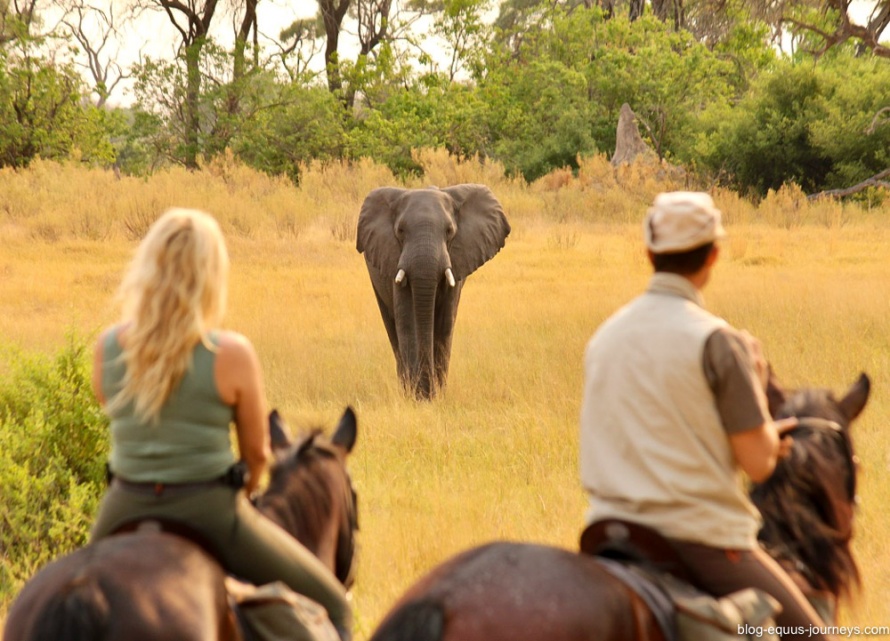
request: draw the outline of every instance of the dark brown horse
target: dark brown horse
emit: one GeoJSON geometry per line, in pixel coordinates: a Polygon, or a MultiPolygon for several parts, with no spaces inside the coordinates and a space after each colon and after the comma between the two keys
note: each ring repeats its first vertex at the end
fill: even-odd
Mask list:
{"type": "MultiPolygon", "coordinates": [[[[604,568],[595,557],[549,546],[497,541],[460,554],[436,568],[412,586],[385,617],[370,641],[590,641],[664,641],[664,637],[652,612],[636,594],[604,568]]],[[[850,422],[863,410],[869,394],[869,379],[863,375],[838,402],[828,391],[807,390],[787,395],[775,386],[769,395],[778,414],[814,418],[792,433],[794,453],[782,462],[772,479],[754,490],[766,522],[763,532],[771,549],[781,547],[794,562],[802,557],[808,569],[806,580],[837,597],[858,579],[848,545],[855,499],[855,462],[848,430],[850,422]],[[810,559],[811,549],[824,558],[810,559]],[[821,498],[830,496],[833,502],[823,503],[821,498]],[[776,505],[763,501],[764,495],[776,505]],[[783,547],[770,541],[783,541],[783,547]]]]}
{"type": "Polygon", "coordinates": [[[866,404],[870,390],[870,380],[863,374],[843,398],[838,400],[826,389],[809,389],[786,395],[772,379],[768,391],[770,410],[774,417],[817,417],[825,420],[803,420],[789,435],[794,441],[789,457],[779,461],[773,475],[764,483],[752,486],[751,497],[765,519],[759,535],[762,544],[794,580],[826,621],[834,622],[838,598],[850,595],[850,589],[859,585],[860,577],[851,548],[855,508],[858,503],[856,476],[859,461],[854,452],[849,428],[866,404]]]}
{"type": "MultiPolygon", "coordinates": [[[[99,540],[45,566],[26,585],[13,604],[6,622],[4,637],[7,641],[87,641],[148,641],[237,640],[242,637],[229,606],[222,568],[205,550],[180,536],[148,528],[99,540]]],[[[348,407],[330,440],[316,430],[292,445],[276,411],[270,417],[270,432],[277,462],[272,466],[269,486],[258,502],[259,508],[319,557],[348,588],[352,580],[357,524],[355,497],[344,462],[355,443],[357,432],[355,413],[348,407]]]]}

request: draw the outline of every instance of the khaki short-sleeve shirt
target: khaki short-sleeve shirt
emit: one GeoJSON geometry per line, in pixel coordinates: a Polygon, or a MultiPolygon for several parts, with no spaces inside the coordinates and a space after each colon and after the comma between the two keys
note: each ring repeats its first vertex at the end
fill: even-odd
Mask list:
{"type": "Polygon", "coordinates": [[[714,332],[706,341],[703,356],[703,366],[706,378],[714,394],[719,415],[725,430],[729,435],[757,428],[771,420],[765,392],[751,362],[751,358],[745,343],[738,331],[730,327],[725,327],[714,332]]]}

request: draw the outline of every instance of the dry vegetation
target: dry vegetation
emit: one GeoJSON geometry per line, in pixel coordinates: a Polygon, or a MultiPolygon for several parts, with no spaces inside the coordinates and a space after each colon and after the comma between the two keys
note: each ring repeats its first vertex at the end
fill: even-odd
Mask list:
{"type": "MultiPolygon", "coordinates": [[[[234,267],[228,324],[253,338],[263,361],[270,403],[280,408],[294,428],[332,423],[347,402],[357,408],[361,433],[351,467],[361,501],[361,558],[354,598],[359,640],[367,637],[393,600],[422,573],[456,551],[495,537],[574,546],[585,506],[577,478],[577,429],[583,344],[602,319],[644,287],[649,273],[640,242],[639,219],[656,191],[675,187],[630,167],[616,177],[603,158],[586,161],[577,177],[556,173],[531,186],[505,179],[499,166],[455,163],[442,154],[423,155],[427,174],[411,186],[486,182],[501,200],[514,229],[503,252],[471,277],[462,297],[447,394],[433,403],[414,403],[399,394],[393,360],[361,256],[354,250],[354,229],[361,201],[371,188],[396,182],[386,170],[373,165],[308,167],[301,188],[254,173],[229,160],[213,163],[200,172],[170,171],[148,180],[116,179],[109,173],[45,163],[23,173],[0,171],[0,344],[49,353],[61,347],[69,330],[88,336],[115,319],[114,288],[139,234],[169,204],[202,207],[218,216],[229,238],[234,267]]],[[[874,380],[874,395],[854,434],[862,461],[862,498],[855,546],[864,573],[864,591],[843,618],[859,625],[889,625],[890,551],[884,543],[890,500],[886,396],[890,351],[886,319],[890,297],[890,210],[809,202],[791,187],[755,206],[727,192],[714,193],[730,232],[714,281],[705,293],[710,309],[761,337],[775,369],[788,385],[822,385],[841,391],[864,369],[874,380]]]]}

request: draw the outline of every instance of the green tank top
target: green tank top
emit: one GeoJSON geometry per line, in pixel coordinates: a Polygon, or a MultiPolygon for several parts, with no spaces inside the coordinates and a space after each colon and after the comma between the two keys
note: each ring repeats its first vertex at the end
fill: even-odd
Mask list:
{"type": "MultiPolygon", "coordinates": [[[[125,479],[140,482],[180,483],[210,480],[223,475],[235,461],[230,438],[230,425],[234,417],[233,408],[222,401],[217,390],[214,375],[215,354],[200,342],[194,349],[192,364],[161,409],[158,423],[144,422],[135,416],[133,402],[110,414],[111,424],[111,443],[110,466],[113,473],[125,479]]],[[[106,399],[111,399],[120,390],[126,369],[118,339],[118,327],[107,333],[103,348],[102,389],[106,399]]]]}

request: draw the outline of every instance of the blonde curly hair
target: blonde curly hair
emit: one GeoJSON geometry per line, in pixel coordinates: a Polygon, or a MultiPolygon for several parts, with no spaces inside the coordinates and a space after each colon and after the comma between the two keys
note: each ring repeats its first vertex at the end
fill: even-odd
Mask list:
{"type": "Polygon", "coordinates": [[[127,368],[121,390],[109,401],[108,410],[113,413],[132,401],[137,416],[146,422],[156,421],[163,405],[191,365],[194,347],[200,342],[213,349],[208,333],[221,323],[226,303],[229,260],[223,236],[216,219],[203,211],[175,208],[167,211],[153,224],[139,246],[117,292],[123,308],[122,321],[126,328],[122,357],[127,368]]]}

